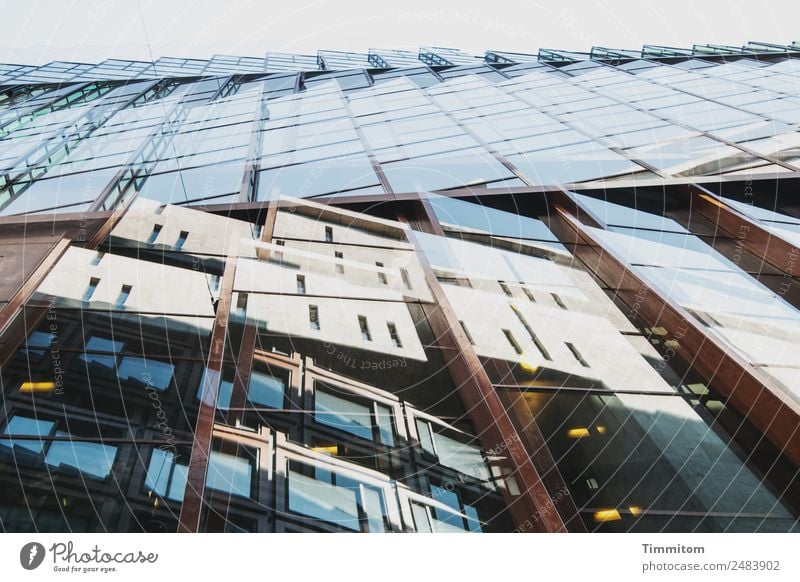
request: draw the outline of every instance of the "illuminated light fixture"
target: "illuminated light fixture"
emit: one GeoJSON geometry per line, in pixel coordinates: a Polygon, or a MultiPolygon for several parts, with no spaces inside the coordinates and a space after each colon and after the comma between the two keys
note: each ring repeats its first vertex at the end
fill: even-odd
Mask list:
{"type": "Polygon", "coordinates": [[[64,497],[62,499],[62,505],[65,509],[67,507],[68,503],[67,499],[68,498],[64,497]]]}
{"type": "Polygon", "coordinates": [[[598,522],[603,522],[616,521],[622,519],[620,514],[617,509],[605,509],[594,512],[594,520],[598,522]]]}
{"type": "Polygon", "coordinates": [[[607,430],[605,426],[603,425],[600,425],[596,426],[596,429],[599,434],[605,434],[607,430]]]}
{"type": "Polygon", "coordinates": [[[526,354],[522,354],[519,359],[519,364],[522,369],[528,372],[533,372],[537,371],[539,367],[535,360],[530,356],[526,354]]]}
{"type": "Polygon", "coordinates": [[[590,431],[586,428],[574,428],[567,431],[567,436],[570,438],[581,438],[590,436],[590,431]]]}
{"type": "Polygon", "coordinates": [[[338,455],[338,445],[332,445],[330,446],[323,446],[311,447],[311,450],[315,452],[331,455],[335,456],[338,455]]]}
{"type": "Polygon", "coordinates": [[[637,506],[629,506],[629,508],[628,508],[630,512],[633,516],[637,516],[641,514],[642,512],[641,507],[637,506]]]}
{"type": "Polygon", "coordinates": [[[23,382],[19,388],[20,392],[26,393],[43,392],[51,392],[55,390],[56,386],[56,382],[23,382]]]}

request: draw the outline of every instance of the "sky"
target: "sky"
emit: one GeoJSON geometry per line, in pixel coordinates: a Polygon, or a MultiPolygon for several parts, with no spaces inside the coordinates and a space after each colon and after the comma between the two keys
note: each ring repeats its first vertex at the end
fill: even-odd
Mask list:
{"type": "Polygon", "coordinates": [[[0,41],[0,60],[8,63],[37,64],[56,59],[95,63],[106,58],[148,60],[162,56],[209,57],[214,54],[261,55],[266,51],[314,54],[319,49],[366,51],[370,47],[412,49],[426,45],[456,47],[479,54],[488,49],[535,53],[539,48],[586,50],[595,45],[617,48],[640,48],[643,43],[690,47],[694,43],[743,44],[750,40],[786,43],[799,39],[797,0],[659,0],[578,2],[574,0],[484,0],[478,1],[454,0],[287,0],[183,0],[0,0],[5,32],[0,41]]]}

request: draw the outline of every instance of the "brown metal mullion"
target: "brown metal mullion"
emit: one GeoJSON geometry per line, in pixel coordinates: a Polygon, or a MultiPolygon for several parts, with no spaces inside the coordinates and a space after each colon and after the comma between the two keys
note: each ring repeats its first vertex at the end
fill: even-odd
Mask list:
{"type": "Polygon", "coordinates": [[[220,291],[206,369],[203,378],[203,383],[193,444],[187,472],[187,481],[180,516],[178,532],[199,532],[205,489],[205,483],[212,440],[214,423],[226,344],[228,337],[228,326],[237,261],[237,256],[229,256],[227,260],[220,291]]]}
{"type": "Polygon", "coordinates": [[[800,465],[800,439],[794,438],[800,428],[800,406],[740,356],[731,352],[725,345],[705,331],[684,308],[676,304],[629,268],[622,259],[604,245],[576,219],[557,205],[554,211],[559,223],[554,225],[568,245],[574,247],[573,253],[595,276],[616,291],[618,297],[649,327],[663,327],[668,330],[669,349],[685,361],[735,408],[752,422],[763,434],[795,463],[800,465]],[[576,245],[568,241],[574,237],[584,243],[576,245]]]}
{"type": "MultiPolygon", "coordinates": [[[[524,445],[522,440],[475,352],[458,323],[458,318],[436,277],[413,230],[409,228],[406,233],[409,241],[415,248],[436,304],[421,306],[434,333],[442,343],[454,349],[454,358],[446,358],[448,370],[457,387],[458,393],[472,421],[478,430],[478,437],[485,449],[490,450],[503,443],[510,474],[519,483],[520,495],[515,497],[504,485],[501,489],[512,517],[518,529],[524,531],[533,531],[540,528],[548,532],[565,532],[566,528],[561,516],[553,508],[554,503],[524,445]]],[[[414,218],[430,225],[434,224],[435,218],[424,215],[414,218]]]]}

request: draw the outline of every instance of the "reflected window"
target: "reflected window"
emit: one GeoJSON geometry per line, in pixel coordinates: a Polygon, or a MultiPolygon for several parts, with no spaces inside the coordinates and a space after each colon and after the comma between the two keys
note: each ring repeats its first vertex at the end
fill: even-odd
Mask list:
{"type": "Polygon", "coordinates": [[[151,232],[146,241],[146,244],[151,245],[155,243],[162,229],[162,224],[155,224],[151,232]]]}
{"type": "Polygon", "coordinates": [[[309,305],[309,321],[311,330],[320,330],[321,328],[320,323],[318,306],[314,305],[309,305]]]}
{"type": "Polygon", "coordinates": [[[366,316],[358,315],[358,321],[362,338],[365,341],[372,341],[372,337],[369,328],[366,316]]]}
{"type": "Polygon", "coordinates": [[[383,285],[387,285],[388,281],[387,277],[384,271],[384,263],[380,262],[376,262],[375,264],[377,268],[377,274],[379,282],[383,285]]]}
{"type": "Polygon", "coordinates": [[[403,346],[402,342],[397,331],[396,324],[389,322],[387,322],[387,326],[390,337],[393,345],[398,348],[402,348],[403,346]]]}
{"type": "Polygon", "coordinates": [[[174,366],[168,363],[140,357],[126,356],[121,359],[118,370],[118,377],[122,380],[137,381],[161,391],[167,390],[170,386],[174,373],[174,366]]]}
{"type": "Polygon", "coordinates": [[[302,295],[306,294],[306,280],[304,275],[297,275],[296,279],[297,293],[302,295]]]}
{"type": "Polygon", "coordinates": [[[96,291],[98,284],[99,286],[100,278],[91,277],[88,285],[83,294],[82,299],[83,303],[88,303],[91,299],[96,291]]]}
{"type": "Polygon", "coordinates": [[[188,237],[189,233],[186,231],[181,231],[178,238],[173,247],[173,251],[181,251],[188,237]]]}
{"type": "Polygon", "coordinates": [[[388,406],[366,399],[359,400],[355,397],[345,398],[338,393],[334,394],[331,387],[318,387],[315,391],[314,416],[316,422],[335,429],[389,446],[394,446],[394,425],[392,411],[388,406]]]}
{"type": "Polygon", "coordinates": [[[385,532],[389,526],[383,492],[379,487],[360,482],[327,469],[314,467],[294,461],[288,461],[288,505],[291,512],[323,521],[351,531],[376,532],[385,532]]]}
{"type": "Polygon", "coordinates": [[[148,492],[152,492],[163,498],[181,502],[184,496],[189,465],[177,463],[174,452],[158,449],[153,449],[148,467],[145,483],[145,487],[148,492]]]}
{"type": "Polygon", "coordinates": [[[474,478],[486,481],[490,479],[490,473],[479,447],[465,443],[443,433],[447,429],[423,419],[418,418],[415,423],[421,447],[427,453],[437,458],[439,463],[444,466],[449,467],[474,478]]]}
{"type": "Polygon", "coordinates": [[[248,393],[248,400],[253,404],[257,406],[264,406],[277,409],[282,409],[284,404],[284,397],[289,378],[289,372],[287,371],[282,375],[278,373],[271,373],[254,369],[251,373],[249,382],[248,393]]]}
{"type": "Polygon", "coordinates": [[[89,352],[105,352],[117,354],[124,350],[124,342],[116,341],[99,336],[93,335],[85,342],[85,352],[78,357],[87,363],[87,365],[98,365],[110,369],[115,368],[117,361],[117,355],[105,355],[89,352]]]}
{"type": "Polygon", "coordinates": [[[206,478],[206,486],[210,489],[236,496],[251,498],[253,494],[253,484],[255,453],[242,447],[238,447],[237,455],[225,453],[216,450],[212,451],[209,460],[206,478]]]}
{"type": "Polygon", "coordinates": [[[113,307],[118,308],[123,308],[128,299],[132,290],[132,286],[128,285],[123,285],[117,298],[113,307]]]}

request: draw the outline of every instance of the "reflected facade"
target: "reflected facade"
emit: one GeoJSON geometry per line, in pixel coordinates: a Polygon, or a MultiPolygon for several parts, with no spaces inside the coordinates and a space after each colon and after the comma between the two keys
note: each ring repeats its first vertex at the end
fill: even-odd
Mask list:
{"type": "Polygon", "coordinates": [[[446,48],[237,57],[11,65],[0,69],[0,271],[0,491],[0,530],[8,532],[788,532],[800,530],[800,294],[795,283],[800,269],[797,136],[800,47],[756,44],[737,47],[594,49],[589,54],[544,49],[533,55],[492,51],[480,56],[446,48]]]}

